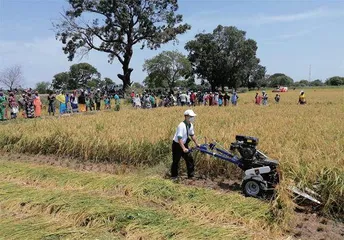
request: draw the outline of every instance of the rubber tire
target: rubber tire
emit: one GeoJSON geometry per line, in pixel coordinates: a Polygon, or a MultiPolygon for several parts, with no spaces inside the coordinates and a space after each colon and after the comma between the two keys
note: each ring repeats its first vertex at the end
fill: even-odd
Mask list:
{"type": "Polygon", "coordinates": [[[259,197],[262,193],[263,191],[260,186],[260,182],[259,182],[255,180],[249,179],[244,181],[243,180],[242,186],[242,190],[244,195],[248,197],[255,197],[255,198],[259,197]],[[249,184],[255,184],[253,185],[259,188],[256,194],[251,193],[253,192],[248,192],[247,189],[249,184]]]}

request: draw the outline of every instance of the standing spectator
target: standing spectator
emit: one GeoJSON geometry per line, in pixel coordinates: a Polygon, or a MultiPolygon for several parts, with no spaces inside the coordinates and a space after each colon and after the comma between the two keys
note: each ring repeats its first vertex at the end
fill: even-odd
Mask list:
{"type": "Polygon", "coordinates": [[[76,90],[74,90],[72,96],[71,94],[70,100],[73,114],[74,113],[78,112],[78,99],[76,90]]]}
{"type": "Polygon", "coordinates": [[[262,103],[263,105],[267,105],[268,103],[268,96],[266,92],[264,91],[262,91],[262,103]]]}
{"type": "Polygon", "coordinates": [[[118,95],[116,94],[114,95],[115,103],[115,111],[119,111],[120,109],[120,99],[118,95]]]}
{"type": "Polygon", "coordinates": [[[212,92],[211,91],[208,97],[209,102],[209,106],[212,106],[214,102],[214,96],[212,92]]]}
{"type": "Polygon", "coordinates": [[[13,92],[10,92],[9,95],[9,104],[11,115],[11,119],[16,119],[17,117],[17,113],[19,112],[18,103],[16,101],[15,96],[13,92]]]}
{"type": "Polygon", "coordinates": [[[105,109],[110,109],[111,108],[110,99],[107,95],[104,95],[104,101],[105,109]]]}
{"type": "Polygon", "coordinates": [[[229,94],[228,93],[227,91],[224,96],[224,106],[227,106],[229,102],[230,98],[229,94]]]}
{"type": "Polygon", "coordinates": [[[203,105],[206,106],[207,104],[208,98],[208,94],[206,91],[205,94],[203,96],[203,105]]]}
{"type": "Polygon", "coordinates": [[[80,95],[78,97],[78,104],[80,111],[80,112],[84,112],[86,111],[86,107],[85,94],[83,90],[81,89],[80,95]]]}
{"type": "Polygon", "coordinates": [[[68,93],[66,93],[66,112],[68,113],[72,113],[72,109],[71,100],[69,99],[71,99],[68,93]]]}
{"type": "Polygon", "coordinates": [[[35,95],[33,101],[34,107],[35,117],[41,117],[41,115],[42,103],[37,91],[36,90],[35,95]]]}
{"type": "Polygon", "coordinates": [[[187,102],[187,95],[184,93],[183,93],[179,95],[181,106],[185,106],[187,102]]]}
{"type": "Polygon", "coordinates": [[[26,94],[22,94],[21,97],[18,102],[19,102],[19,104],[20,110],[24,111],[22,113],[23,118],[26,118],[26,111],[25,104],[26,94]]]}
{"type": "Polygon", "coordinates": [[[134,104],[135,108],[141,108],[141,100],[138,94],[137,94],[135,98],[134,99],[134,104]]]}
{"type": "Polygon", "coordinates": [[[101,96],[100,89],[97,89],[97,91],[94,96],[94,101],[96,106],[96,110],[99,111],[100,111],[101,101],[101,96]]]}
{"type": "Polygon", "coordinates": [[[55,95],[51,92],[50,91],[48,98],[48,112],[50,116],[52,114],[54,117],[55,113],[55,99],[56,99],[55,95]]]}
{"type": "Polygon", "coordinates": [[[196,106],[196,94],[192,91],[191,90],[190,101],[192,106],[196,106]]]}
{"type": "Polygon", "coordinates": [[[231,102],[233,106],[236,106],[237,104],[238,98],[239,98],[236,92],[233,92],[232,96],[231,97],[231,102]]]}
{"type": "Polygon", "coordinates": [[[255,104],[260,105],[261,103],[261,101],[262,97],[258,95],[260,94],[257,92],[256,93],[255,100],[255,104]]]}
{"type": "Polygon", "coordinates": [[[25,103],[26,117],[29,118],[33,118],[35,117],[34,112],[35,114],[34,104],[34,100],[33,100],[31,92],[28,92],[25,99],[25,103]]]}
{"type": "Polygon", "coordinates": [[[0,121],[2,121],[6,120],[5,117],[6,101],[6,99],[3,92],[1,90],[0,93],[0,121]]]}
{"type": "Polygon", "coordinates": [[[219,98],[219,94],[217,91],[214,96],[213,106],[214,105],[218,105],[219,98]]]}

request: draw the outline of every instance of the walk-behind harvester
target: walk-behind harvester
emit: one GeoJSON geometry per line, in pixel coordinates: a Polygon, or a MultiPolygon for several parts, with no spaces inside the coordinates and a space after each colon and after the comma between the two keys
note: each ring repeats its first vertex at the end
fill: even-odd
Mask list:
{"type": "MultiPolygon", "coordinates": [[[[241,186],[243,192],[246,196],[255,197],[273,196],[276,187],[280,180],[279,163],[277,160],[272,160],[257,148],[258,142],[259,142],[258,138],[240,135],[236,135],[236,142],[231,143],[229,151],[219,146],[216,142],[210,143],[206,143],[192,149],[192,151],[196,151],[233,163],[243,170],[244,174],[241,186]]],[[[307,199],[315,203],[320,204],[319,201],[307,193],[295,187],[291,187],[290,189],[294,194],[307,199]]]]}

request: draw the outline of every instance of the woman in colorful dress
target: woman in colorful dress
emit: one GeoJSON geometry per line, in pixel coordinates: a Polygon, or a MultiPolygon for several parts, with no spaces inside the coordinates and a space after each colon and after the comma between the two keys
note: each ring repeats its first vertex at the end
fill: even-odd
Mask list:
{"type": "Polygon", "coordinates": [[[36,90],[33,102],[34,105],[35,117],[41,117],[42,103],[37,91],[36,90]]]}
{"type": "Polygon", "coordinates": [[[25,106],[26,118],[34,118],[35,116],[34,102],[34,98],[33,100],[31,92],[28,92],[25,99],[25,106]]]}
{"type": "Polygon", "coordinates": [[[17,118],[17,114],[19,111],[19,106],[15,98],[15,96],[13,92],[10,92],[9,97],[9,105],[11,112],[11,119],[15,119],[17,118]]]}

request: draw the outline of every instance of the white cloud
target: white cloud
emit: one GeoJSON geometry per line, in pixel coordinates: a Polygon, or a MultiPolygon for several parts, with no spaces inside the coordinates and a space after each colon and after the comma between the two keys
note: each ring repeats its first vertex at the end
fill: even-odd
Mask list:
{"type": "Polygon", "coordinates": [[[255,17],[253,23],[259,25],[263,24],[280,23],[294,22],[299,21],[312,19],[324,17],[333,17],[342,16],[344,15],[344,11],[342,10],[330,9],[323,7],[307,11],[296,13],[287,14],[275,15],[259,15],[255,17]]]}

